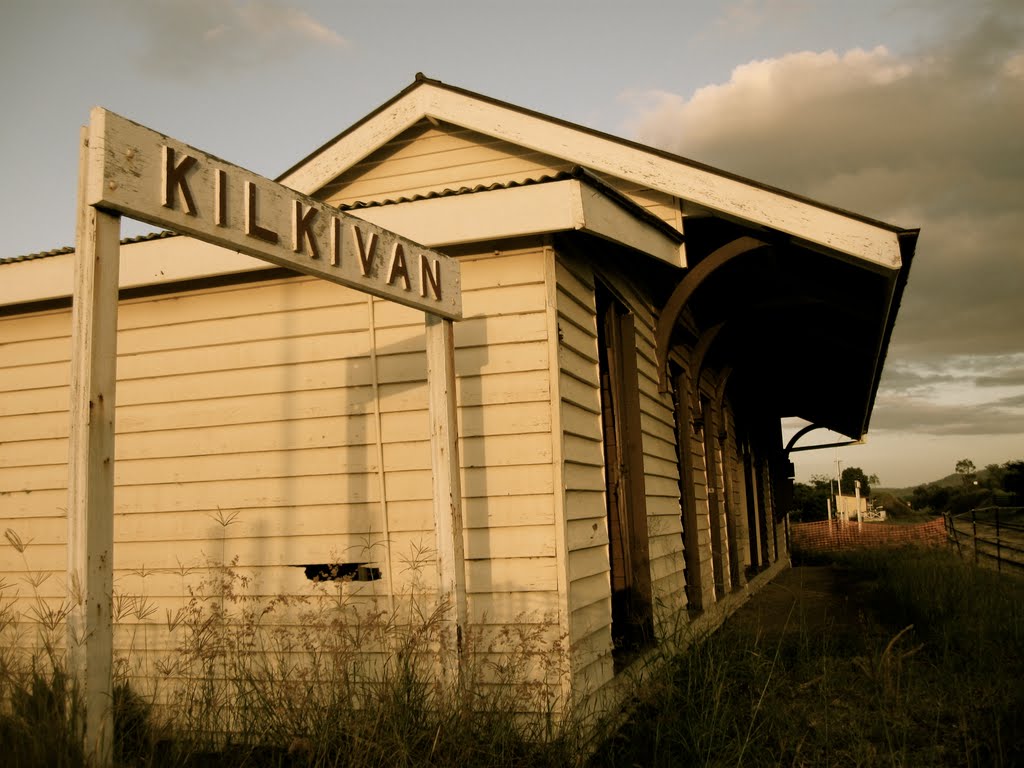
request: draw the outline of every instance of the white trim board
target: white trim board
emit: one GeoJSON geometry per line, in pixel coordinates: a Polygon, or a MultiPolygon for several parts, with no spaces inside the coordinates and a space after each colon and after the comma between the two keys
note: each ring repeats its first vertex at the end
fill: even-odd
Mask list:
{"type": "Polygon", "coordinates": [[[431,247],[497,240],[506,238],[566,231],[583,231],[622,245],[679,268],[686,266],[684,246],[655,226],[638,218],[594,188],[576,179],[458,195],[438,197],[358,209],[353,214],[431,247]]]}
{"type": "MultiPolygon", "coordinates": [[[[275,268],[273,264],[184,236],[178,236],[149,241],[121,244],[120,251],[119,288],[124,289],[275,268]]],[[[75,253],[70,253],[0,265],[0,306],[67,298],[72,294],[75,253]]]]}
{"type": "Polygon", "coordinates": [[[771,228],[819,247],[890,269],[899,269],[901,262],[897,231],[881,226],[718,173],[567,124],[425,80],[316,153],[305,163],[282,178],[281,182],[302,193],[311,195],[366,156],[423,118],[439,120],[567,160],[588,169],[631,181],[759,226],[771,228]]]}

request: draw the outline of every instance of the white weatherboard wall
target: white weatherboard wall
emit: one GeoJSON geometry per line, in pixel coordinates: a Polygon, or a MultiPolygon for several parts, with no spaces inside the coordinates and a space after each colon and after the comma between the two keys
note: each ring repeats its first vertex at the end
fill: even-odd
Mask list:
{"type": "Polygon", "coordinates": [[[435,127],[424,119],[348,170],[316,193],[318,197],[333,205],[380,201],[450,189],[468,188],[496,182],[520,181],[569,170],[572,165],[558,158],[527,150],[510,143],[446,124],[435,127]]]}
{"type": "MultiPolygon", "coordinates": [[[[123,615],[117,640],[122,651],[143,632],[158,649],[165,608],[174,611],[208,562],[235,561],[256,595],[307,594],[310,586],[298,564],[365,561],[382,569],[382,581],[345,585],[354,598],[384,600],[392,590],[434,589],[435,569],[422,313],[311,278],[291,277],[124,300],[119,312],[115,520],[115,589],[122,595],[144,595],[157,612],[145,619],[123,615]]],[[[470,621],[477,625],[528,625],[559,638],[545,266],[540,249],[462,257],[465,320],[456,324],[456,363],[470,621]]],[[[64,598],[70,309],[0,317],[0,529],[12,528],[28,545],[24,559],[9,545],[0,546],[0,578],[18,587],[25,608],[33,591],[24,584],[26,569],[49,575],[34,591],[57,602],[64,598]]]]}

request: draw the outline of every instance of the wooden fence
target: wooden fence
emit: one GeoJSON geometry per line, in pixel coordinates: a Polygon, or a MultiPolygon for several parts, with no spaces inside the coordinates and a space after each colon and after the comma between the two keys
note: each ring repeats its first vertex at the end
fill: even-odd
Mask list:
{"type": "Polygon", "coordinates": [[[1004,571],[1024,573],[1024,507],[980,507],[957,515],[948,515],[945,522],[949,540],[963,558],[972,560],[976,564],[1004,571]]]}

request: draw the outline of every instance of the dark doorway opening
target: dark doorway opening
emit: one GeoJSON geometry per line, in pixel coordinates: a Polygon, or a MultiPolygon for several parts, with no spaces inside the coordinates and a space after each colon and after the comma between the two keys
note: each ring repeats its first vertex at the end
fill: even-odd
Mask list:
{"type": "Polygon", "coordinates": [[[640,410],[636,338],[633,314],[606,287],[598,282],[596,291],[602,419],[606,473],[607,514],[612,601],[612,621],[613,653],[616,669],[620,669],[640,648],[653,641],[653,620],[640,410]]]}

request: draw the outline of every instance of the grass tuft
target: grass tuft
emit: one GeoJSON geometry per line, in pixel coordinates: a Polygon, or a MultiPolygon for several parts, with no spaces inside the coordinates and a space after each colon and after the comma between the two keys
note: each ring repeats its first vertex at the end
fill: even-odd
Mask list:
{"type": "MultiPolygon", "coordinates": [[[[559,640],[552,641],[551,625],[526,616],[510,625],[472,628],[464,639],[464,665],[457,675],[448,608],[416,584],[386,608],[373,599],[353,600],[340,581],[324,581],[305,596],[260,597],[236,560],[208,562],[205,568],[177,568],[185,597],[178,608],[159,611],[146,594],[115,596],[115,614],[129,626],[122,634],[128,645],[115,659],[114,714],[114,759],[117,765],[159,768],[211,766],[566,766],[580,763],[580,728],[558,699],[559,640]]],[[[83,704],[66,671],[64,627],[68,601],[52,607],[29,565],[30,545],[10,529],[4,537],[26,563],[21,585],[0,584],[0,738],[5,766],[83,766],[82,740],[83,704]]],[[[410,556],[411,568],[434,557],[421,551],[410,556]]],[[[143,585],[152,571],[133,573],[143,585]]]]}
{"type": "Polygon", "coordinates": [[[1010,766],[1024,763],[1024,583],[972,567],[944,550],[889,550],[846,553],[831,566],[844,590],[836,602],[853,601],[860,612],[859,623],[826,622],[824,628],[805,621],[799,604],[781,631],[757,631],[733,621],[672,659],[638,694],[638,702],[625,726],[606,736],[590,766],[808,766],[831,765],[878,766],[1010,766]]]}

